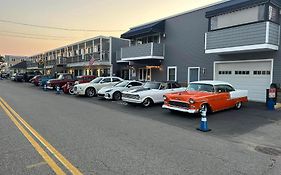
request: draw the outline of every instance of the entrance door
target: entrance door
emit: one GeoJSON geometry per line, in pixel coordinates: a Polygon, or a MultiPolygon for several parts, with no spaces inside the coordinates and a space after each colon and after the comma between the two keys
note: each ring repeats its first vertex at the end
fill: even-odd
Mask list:
{"type": "Polygon", "coordinates": [[[138,77],[139,81],[151,81],[151,69],[149,68],[140,68],[138,73],[138,77]]]}
{"type": "Polygon", "coordinates": [[[188,67],[188,83],[196,81],[199,81],[200,79],[200,67],[188,67]]]}

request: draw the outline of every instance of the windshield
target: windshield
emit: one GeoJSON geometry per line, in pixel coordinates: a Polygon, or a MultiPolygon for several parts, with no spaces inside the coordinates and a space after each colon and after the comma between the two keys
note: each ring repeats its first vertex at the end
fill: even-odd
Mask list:
{"type": "Polygon", "coordinates": [[[119,83],[114,86],[116,87],[125,87],[128,83],[128,81],[121,81],[123,82],[119,82],[119,83]]]}
{"type": "Polygon", "coordinates": [[[95,78],[95,79],[90,82],[92,83],[98,83],[103,79],[101,78],[95,78]]]}
{"type": "Polygon", "coordinates": [[[207,84],[200,84],[196,83],[193,83],[189,84],[189,85],[187,89],[190,91],[197,91],[210,92],[214,92],[214,88],[213,85],[207,84]]]}
{"type": "Polygon", "coordinates": [[[148,82],[146,83],[145,84],[143,87],[145,88],[154,89],[159,89],[159,87],[161,83],[150,82],[148,82]]]}

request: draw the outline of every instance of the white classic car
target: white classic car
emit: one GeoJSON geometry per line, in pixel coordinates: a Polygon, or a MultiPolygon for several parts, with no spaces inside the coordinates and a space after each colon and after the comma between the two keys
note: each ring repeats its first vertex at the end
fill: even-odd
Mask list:
{"type": "Polygon", "coordinates": [[[109,86],[112,86],[120,82],[121,81],[123,81],[124,80],[118,77],[98,77],[91,81],[92,82],[81,84],[75,85],[73,89],[74,89],[74,94],[79,95],[85,95],[89,97],[94,97],[101,88],[109,86]]]}
{"type": "Polygon", "coordinates": [[[100,97],[104,97],[106,99],[121,100],[122,94],[123,91],[137,89],[142,87],[143,85],[143,83],[136,81],[125,80],[111,87],[105,87],[101,88],[98,92],[98,96],[100,97]]]}
{"type": "Polygon", "coordinates": [[[153,104],[154,103],[162,103],[164,102],[163,95],[167,93],[180,92],[186,90],[186,87],[181,87],[179,83],[173,82],[147,82],[142,88],[133,90],[125,91],[122,94],[122,99],[124,102],[141,104],[145,107],[147,107],[153,104]]]}

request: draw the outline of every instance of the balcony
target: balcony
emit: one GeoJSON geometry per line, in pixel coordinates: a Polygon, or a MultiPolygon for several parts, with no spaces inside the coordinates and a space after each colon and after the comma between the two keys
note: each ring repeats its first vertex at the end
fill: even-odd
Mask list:
{"type": "Polygon", "coordinates": [[[255,52],[258,51],[274,51],[279,49],[280,29],[280,25],[268,21],[266,22],[262,22],[245,25],[238,26],[209,32],[205,34],[205,53],[209,54],[210,53],[224,54],[231,53],[255,52]]]}
{"type": "Polygon", "coordinates": [[[117,61],[119,62],[124,61],[132,61],[149,59],[164,60],[165,50],[164,44],[160,43],[147,43],[149,44],[145,44],[133,46],[129,47],[121,48],[121,60],[117,61]]]}
{"type": "Polygon", "coordinates": [[[79,55],[71,57],[65,58],[64,63],[67,64],[67,67],[74,67],[85,66],[89,66],[89,62],[94,56],[95,61],[94,61],[93,65],[110,65],[109,53],[108,52],[104,52],[101,54],[96,52],[96,53],[89,54],[85,54],[84,57],[81,55],[79,55]]]}

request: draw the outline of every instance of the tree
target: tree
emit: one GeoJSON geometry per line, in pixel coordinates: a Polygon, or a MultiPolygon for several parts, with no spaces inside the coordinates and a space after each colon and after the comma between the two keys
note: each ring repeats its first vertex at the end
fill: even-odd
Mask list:
{"type": "Polygon", "coordinates": [[[4,57],[0,55],[0,62],[5,62],[4,57]]]}

